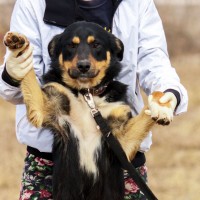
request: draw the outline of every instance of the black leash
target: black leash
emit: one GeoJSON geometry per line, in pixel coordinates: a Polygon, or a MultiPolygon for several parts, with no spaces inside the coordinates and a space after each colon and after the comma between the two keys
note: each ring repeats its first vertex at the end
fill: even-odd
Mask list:
{"type": "Polygon", "coordinates": [[[144,194],[148,200],[158,200],[157,198],[150,189],[138,173],[134,166],[129,162],[126,155],[121,146],[119,142],[113,135],[109,127],[106,122],[103,118],[99,110],[97,109],[96,108],[92,95],[88,90],[84,95],[85,100],[90,108],[91,109],[91,113],[98,126],[96,127],[101,130],[102,133],[104,138],[109,145],[109,146],[117,157],[121,164],[123,169],[127,170],[133,179],[144,194]]]}

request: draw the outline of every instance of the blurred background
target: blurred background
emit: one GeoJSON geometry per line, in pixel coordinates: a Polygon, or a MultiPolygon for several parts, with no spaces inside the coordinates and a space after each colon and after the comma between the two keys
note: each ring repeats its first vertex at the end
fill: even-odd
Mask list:
{"type": "MultiPolygon", "coordinates": [[[[158,197],[158,199],[165,200],[196,200],[200,199],[200,94],[199,90],[200,80],[200,14],[200,0],[155,0],[156,5],[163,21],[165,31],[168,43],[168,49],[172,64],[176,69],[181,79],[181,81],[188,91],[189,97],[189,107],[188,112],[180,116],[176,117],[170,127],[156,127],[153,131],[153,144],[151,150],[147,154],[147,165],[149,169],[149,185],[158,197]]],[[[18,199],[20,187],[20,181],[25,154],[25,146],[17,142],[15,135],[15,107],[0,98],[0,188],[0,200],[11,200],[18,199]]],[[[1,42],[5,33],[9,28],[9,23],[11,14],[15,0],[0,0],[0,40],[1,42]]],[[[3,63],[3,56],[6,50],[0,41],[0,64],[3,63]]]]}

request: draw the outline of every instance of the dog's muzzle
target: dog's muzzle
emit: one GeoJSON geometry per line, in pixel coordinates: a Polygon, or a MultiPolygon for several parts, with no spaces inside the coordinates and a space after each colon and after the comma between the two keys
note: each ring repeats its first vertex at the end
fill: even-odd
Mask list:
{"type": "Polygon", "coordinates": [[[74,79],[80,79],[86,81],[88,80],[86,79],[90,79],[96,77],[98,75],[99,71],[94,69],[94,68],[91,67],[91,64],[89,60],[85,59],[83,60],[79,60],[76,65],[76,67],[73,67],[68,70],[69,76],[74,79]]]}
{"type": "Polygon", "coordinates": [[[85,70],[87,69],[81,69],[81,70],[77,68],[72,68],[68,70],[68,72],[69,76],[73,79],[82,79],[86,81],[87,81],[87,79],[95,78],[99,73],[99,70],[91,69],[85,70]]]}
{"type": "Polygon", "coordinates": [[[77,62],[77,66],[78,70],[82,73],[87,73],[90,69],[91,66],[90,61],[85,59],[86,60],[81,60],[77,62]]]}

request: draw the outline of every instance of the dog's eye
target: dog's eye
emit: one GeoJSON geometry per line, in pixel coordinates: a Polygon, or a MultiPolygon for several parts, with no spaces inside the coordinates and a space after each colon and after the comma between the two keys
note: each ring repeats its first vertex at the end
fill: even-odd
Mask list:
{"type": "Polygon", "coordinates": [[[95,49],[102,47],[100,46],[102,45],[98,42],[94,42],[90,44],[91,47],[95,49]]]}
{"type": "Polygon", "coordinates": [[[77,44],[72,42],[72,43],[67,44],[67,48],[72,48],[72,49],[77,47],[77,44]]]}

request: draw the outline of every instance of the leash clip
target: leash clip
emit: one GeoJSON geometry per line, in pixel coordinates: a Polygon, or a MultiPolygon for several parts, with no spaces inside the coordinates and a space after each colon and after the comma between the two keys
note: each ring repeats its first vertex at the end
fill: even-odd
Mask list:
{"type": "Polygon", "coordinates": [[[84,94],[85,101],[86,101],[91,110],[92,111],[90,111],[93,117],[95,117],[98,112],[99,112],[97,108],[96,110],[96,108],[92,95],[89,91],[89,90],[88,88],[88,92],[84,94]]]}
{"type": "Polygon", "coordinates": [[[88,105],[92,110],[95,109],[96,109],[95,106],[95,104],[92,96],[91,93],[88,92],[84,94],[85,101],[86,101],[88,105]]]}
{"type": "Polygon", "coordinates": [[[95,108],[93,109],[91,109],[91,113],[93,117],[95,117],[99,111],[95,108]]]}

